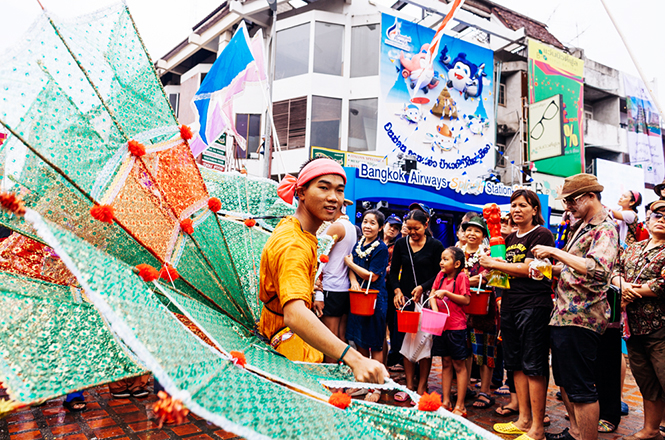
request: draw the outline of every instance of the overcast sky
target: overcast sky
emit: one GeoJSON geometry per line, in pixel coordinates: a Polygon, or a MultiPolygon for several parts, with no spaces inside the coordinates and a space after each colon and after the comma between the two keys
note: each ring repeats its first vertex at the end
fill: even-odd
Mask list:
{"type": "MultiPolygon", "coordinates": [[[[566,45],[584,48],[587,56],[591,59],[637,76],[637,72],[619,36],[607,15],[600,0],[493,0],[496,2],[547,24],[551,32],[566,45]]],[[[662,52],[665,41],[665,24],[663,18],[665,11],[665,0],[606,0],[630,45],[648,80],[657,79],[661,105],[665,106],[665,57],[662,52]]],[[[193,26],[220,4],[220,0],[127,0],[128,4],[153,60],[157,59],[185,38],[190,33],[193,26]]],[[[0,25],[0,50],[4,49],[20,39],[41,10],[37,0],[0,0],[0,9],[3,19],[0,25]]],[[[106,0],[41,0],[43,5],[55,14],[64,17],[71,17],[90,12],[113,2],[106,0]]]]}

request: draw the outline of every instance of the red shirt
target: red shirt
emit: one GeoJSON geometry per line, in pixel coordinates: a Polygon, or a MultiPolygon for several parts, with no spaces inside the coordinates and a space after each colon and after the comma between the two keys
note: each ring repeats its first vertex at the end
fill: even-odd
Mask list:
{"type": "MultiPolygon", "coordinates": [[[[445,330],[465,330],[467,327],[467,318],[465,313],[461,306],[457,304],[446,296],[443,300],[436,298],[437,306],[440,312],[446,313],[450,310],[449,316],[446,321],[445,330]],[[446,305],[443,304],[445,300],[446,305]],[[448,309],[445,308],[447,304],[448,309]]],[[[465,295],[470,296],[470,284],[469,279],[465,272],[462,272],[458,275],[456,280],[449,279],[443,272],[439,272],[433,284],[433,290],[446,290],[459,295],[465,295]]]]}

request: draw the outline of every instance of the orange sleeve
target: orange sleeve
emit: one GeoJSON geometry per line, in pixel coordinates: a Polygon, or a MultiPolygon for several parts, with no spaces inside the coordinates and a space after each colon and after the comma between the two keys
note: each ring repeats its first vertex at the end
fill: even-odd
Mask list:
{"type": "Polygon", "coordinates": [[[311,306],[312,294],[314,286],[313,279],[313,267],[316,257],[311,247],[303,246],[298,243],[294,243],[285,249],[281,256],[276,274],[278,279],[277,283],[279,300],[282,307],[288,302],[294,300],[304,300],[309,308],[311,306]]]}

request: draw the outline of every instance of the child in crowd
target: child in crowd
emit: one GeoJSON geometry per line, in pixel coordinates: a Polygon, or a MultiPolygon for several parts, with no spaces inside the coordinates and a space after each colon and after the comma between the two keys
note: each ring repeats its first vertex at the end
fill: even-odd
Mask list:
{"type": "Polygon", "coordinates": [[[442,356],[442,380],[443,406],[450,410],[451,406],[451,391],[454,367],[458,379],[457,386],[457,398],[453,413],[465,417],[467,413],[464,402],[468,383],[467,369],[465,360],[471,355],[467,344],[466,315],[462,308],[470,303],[470,285],[468,277],[463,270],[465,266],[465,256],[463,251],[456,247],[450,247],[443,251],[440,263],[441,270],[435,280],[433,287],[433,293],[430,299],[430,307],[435,311],[449,312],[444,332],[441,336],[435,336],[432,349],[432,356],[442,356]]]}

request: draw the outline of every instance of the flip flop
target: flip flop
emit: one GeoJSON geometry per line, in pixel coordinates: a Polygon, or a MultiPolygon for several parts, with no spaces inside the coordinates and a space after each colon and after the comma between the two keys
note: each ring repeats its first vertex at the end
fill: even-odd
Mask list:
{"type": "Polygon", "coordinates": [[[545,427],[549,427],[551,424],[551,420],[549,416],[550,415],[545,414],[543,422],[543,426],[545,427]]]}
{"type": "Polygon", "coordinates": [[[526,434],[523,434],[521,435],[515,439],[513,440],[536,440],[526,434]]]}
{"type": "Polygon", "coordinates": [[[480,409],[486,409],[494,405],[495,403],[495,398],[490,396],[487,394],[483,392],[479,392],[478,394],[478,398],[472,404],[473,408],[480,409]],[[487,401],[481,399],[481,397],[487,399],[487,401]]]}
{"type": "Polygon", "coordinates": [[[497,432],[502,434],[515,435],[521,435],[526,433],[519,428],[515,426],[513,422],[509,422],[507,423],[498,423],[494,424],[493,429],[497,432]]]}
{"type": "Polygon", "coordinates": [[[507,417],[518,416],[519,414],[519,410],[517,409],[510,408],[503,406],[501,406],[495,410],[495,413],[503,417],[507,417]],[[499,412],[500,410],[503,411],[507,411],[505,412],[499,412]]]}
{"type": "Polygon", "coordinates": [[[63,401],[63,406],[67,409],[72,412],[81,412],[85,410],[87,406],[87,405],[83,398],[79,397],[77,397],[69,401],[63,401]]]}
{"type": "Polygon", "coordinates": [[[378,390],[372,390],[372,392],[365,395],[364,401],[371,402],[376,403],[380,400],[381,396],[381,391],[377,389],[378,390]]]}
{"type": "Polygon", "coordinates": [[[661,425],[660,424],[659,429],[662,435],[665,435],[665,426],[661,425]]]}
{"type": "Polygon", "coordinates": [[[408,394],[405,392],[401,391],[396,393],[395,394],[393,397],[395,401],[400,402],[404,402],[408,400],[409,398],[408,394]]]}
{"type": "Polygon", "coordinates": [[[494,391],[494,394],[501,395],[510,395],[510,390],[508,386],[507,385],[503,385],[494,391]]]}
{"type": "Polygon", "coordinates": [[[618,428],[610,422],[606,421],[607,420],[600,419],[598,423],[598,432],[601,433],[609,433],[613,432],[618,428]]]}
{"type": "Polygon", "coordinates": [[[467,414],[468,415],[466,410],[463,410],[457,407],[456,406],[452,412],[452,414],[453,414],[466,418],[467,418],[467,414]]]}
{"type": "Polygon", "coordinates": [[[369,391],[368,389],[360,388],[350,388],[344,391],[352,397],[358,397],[366,395],[369,391]]]}

